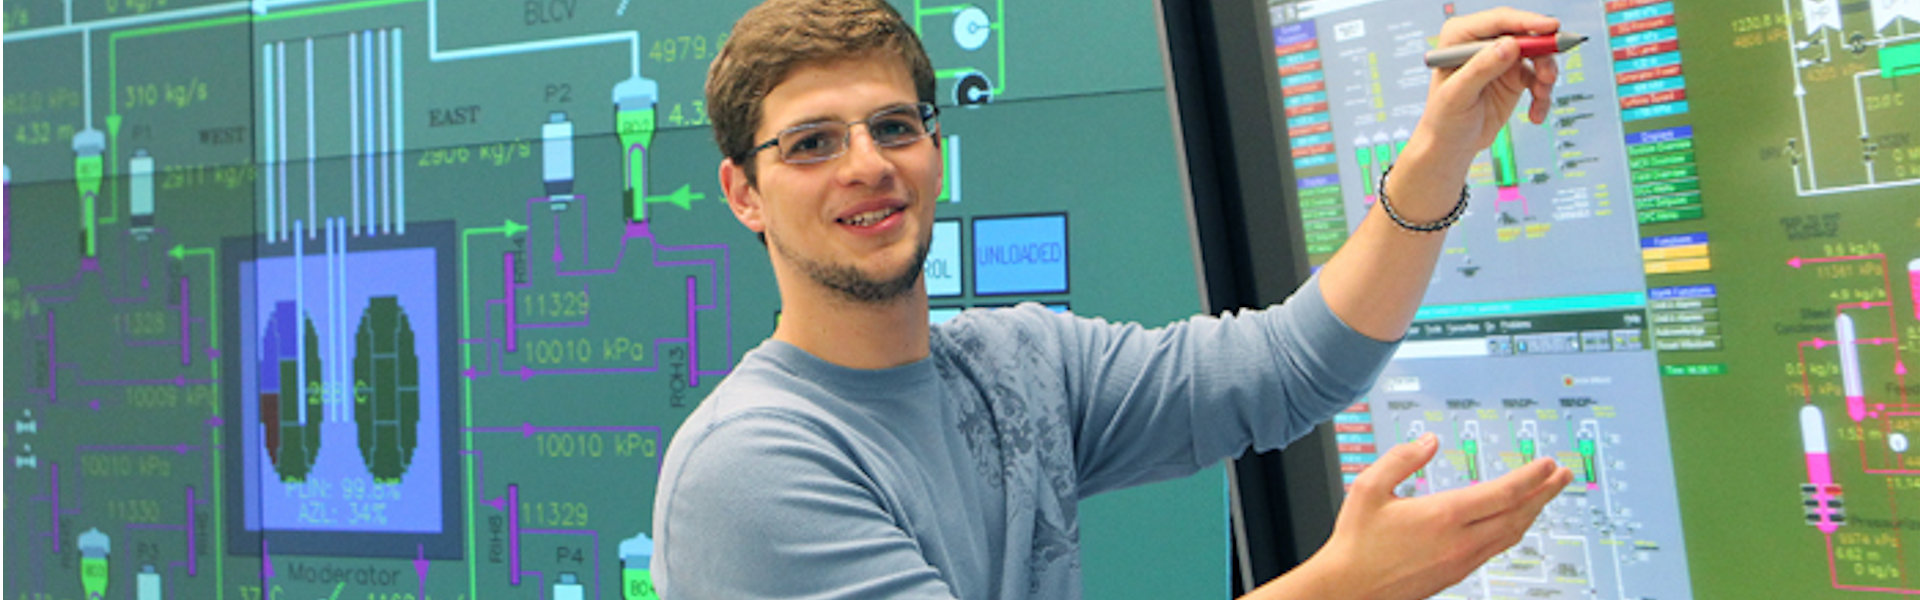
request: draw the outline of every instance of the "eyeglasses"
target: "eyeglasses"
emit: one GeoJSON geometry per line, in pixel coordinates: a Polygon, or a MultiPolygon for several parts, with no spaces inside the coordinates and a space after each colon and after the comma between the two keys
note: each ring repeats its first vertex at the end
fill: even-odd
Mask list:
{"type": "Polygon", "coordinates": [[[764,150],[778,146],[782,162],[797,165],[814,164],[834,159],[844,154],[851,143],[852,125],[864,123],[875,144],[883,148],[898,148],[912,144],[928,137],[937,127],[938,108],[930,103],[922,102],[917,104],[896,106],[880,110],[863,120],[847,122],[818,122],[802,124],[783,130],[775,137],[753,148],[746,156],[750,157],[764,150]]]}

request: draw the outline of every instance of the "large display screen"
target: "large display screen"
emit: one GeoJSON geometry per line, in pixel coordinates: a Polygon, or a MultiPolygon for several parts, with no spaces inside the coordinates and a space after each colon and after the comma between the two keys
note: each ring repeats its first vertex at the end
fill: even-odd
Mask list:
{"type": "MultiPolygon", "coordinates": [[[[323,598],[381,600],[650,598],[651,510],[662,452],[686,414],[773,328],[780,305],[764,249],[725,207],[702,93],[707,67],[750,1],[569,0],[477,3],[435,0],[5,0],[5,597],[43,600],[323,598]]],[[[923,38],[937,71],[946,177],[926,273],[936,321],[965,308],[1037,301],[1065,311],[1157,326],[1205,310],[1158,13],[1151,2],[896,2],[923,38]]],[[[1225,474],[1216,468],[1199,477],[1095,498],[1083,507],[1084,570],[1090,597],[1223,597],[1228,574],[1225,474]]]]}
{"type": "MultiPolygon", "coordinates": [[[[1549,14],[1590,41],[1559,56],[1560,75],[1545,125],[1514,119],[1469,173],[1472,208],[1450,232],[1427,297],[1401,351],[1366,400],[1335,420],[1341,470],[1348,481],[1383,449],[1428,431],[1440,435],[1442,456],[1401,487],[1402,495],[1424,495],[1475,485],[1545,455],[1571,467],[1577,476],[1519,543],[1437,598],[1855,598],[1920,593],[1920,557],[1904,552],[1919,522],[1902,512],[1920,504],[1920,417],[1909,363],[1920,346],[1920,115],[1912,89],[1920,72],[1920,7],[1903,2],[1615,0],[1519,3],[1518,8],[1549,14]]],[[[1336,250],[1376,197],[1379,173],[1396,158],[1421,112],[1430,76],[1422,61],[1445,20],[1495,3],[1323,0],[1270,2],[1272,47],[1305,236],[1303,248],[1317,265],[1336,250]]]]}

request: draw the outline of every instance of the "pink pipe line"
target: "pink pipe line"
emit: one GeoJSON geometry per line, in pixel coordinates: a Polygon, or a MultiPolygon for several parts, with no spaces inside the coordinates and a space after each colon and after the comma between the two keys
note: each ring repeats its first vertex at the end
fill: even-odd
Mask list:
{"type": "Polygon", "coordinates": [[[1912,270],[1919,267],[1912,267],[1914,263],[1910,263],[1910,268],[1908,272],[1911,291],[1910,298],[1913,304],[1914,318],[1920,321],[1920,270],[1912,270]]]}
{"type": "Polygon", "coordinates": [[[510,584],[514,586],[520,585],[522,575],[520,551],[520,537],[521,533],[519,507],[519,485],[510,483],[507,487],[508,532],[509,536],[508,545],[510,580],[510,584]]]}
{"type": "Polygon", "coordinates": [[[687,331],[689,387],[698,387],[700,374],[698,367],[699,359],[699,339],[697,333],[697,284],[695,277],[689,276],[686,279],[687,306],[685,311],[687,323],[687,331]]]}
{"type": "Polygon", "coordinates": [[[57,356],[57,338],[55,334],[55,326],[54,311],[49,309],[45,312],[47,325],[45,338],[47,342],[48,384],[47,391],[50,405],[57,402],[58,381],[57,376],[58,369],[57,356]]]}
{"type": "MultiPolygon", "coordinates": [[[[83,268],[75,272],[71,278],[64,282],[52,284],[36,285],[26,286],[26,291],[35,292],[65,290],[78,287],[81,283],[88,269],[83,268]]],[[[42,298],[43,303],[50,300],[46,298],[42,298]]]]}
{"type": "MultiPolygon", "coordinates": [[[[483,453],[478,450],[461,450],[459,454],[472,456],[474,464],[474,478],[473,489],[476,497],[483,496],[485,491],[483,453]]],[[[496,510],[505,510],[501,497],[490,500],[478,500],[479,504],[490,506],[496,510]]]]}
{"type": "Polygon", "coordinates": [[[1829,564],[1830,582],[1831,587],[1839,588],[1838,578],[1837,562],[1834,555],[1833,546],[1832,533],[1822,534],[1825,541],[1827,558],[1829,564]]]}
{"type": "MultiPolygon", "coordinates": [[[[1898,506],[1895,496],[1895,492],[1889,487],[1888,494],[1888,499],[1891,519],[1898,525],[1901,521],[1898,506]]],[[[1896,557],[1896,564],[1905,565],[1904,539],[1900,544],[1896,545],[1895,549],[1896,557]]],[[[1904,569],[1901,569],[1900,584],[1903,588],[1911,587],[1907,574],[1904,569]]]]}
{"type": "Polygon", "coordinates": [[[1801,388],[1806,403],[1812,404],[1812,389],[1810,379],[1809,371],[1806,367],[1807,362],[1805,358],[1805,345],[1801,344],[1796,347],[1802,380],[1801,388]]]}
{"type": "Polygon", "coordinates": [[[1864,586],[1848,585],[1836,584],[1833,586],[1839,590],[1891,593],[1909,595],[1920,595],[1920,590],[1888,588],[1879,588],[1864,586]]]}
{"type": "Polygon", "coordinates": [[[1836,315],[1842,311],[1853,309],[1866,309],[1893,305],[1890,301],[1866,301],[1868,302],[1849,303],[1836,305],[1836,315]]]}
{"type": "Polygon", "coordinates": [[[580,321],[576,322],[561,322],[520,324],[516,326],[516,329],[556,329],[579,328],[587,327],[591,324],[585,321],[580,321]]]}
{"type": "MultiPolygon", "coordinates": [[[[706,267],[714,301],[710,306],[698,303],[698,278],[688,276],[687,337],[689,360],[688,382],[690,387],[697,387],[702,376],[724,376],[732,370],[705,371],[698,368],[697,311],[720,309],[723,291],[729,306],[731,293],[730,282],[721,282],[721,271],[730,260],[730,248],[723,244],[668,247],[661,244],[653,235],[647,221],[628,223],[620,242],[620,249],[612,268],[574,271],[556,268],[555,274],[561,277],[616,274],[622,265],[630,239],[637,237],[646,238],[651,244],[653,267],[683,266],[706,267]],[[724,253],[722,259],[661,262],[660,252],[679,252],[717,249],[724,253]]],[[[510,253],[503,260],[503,298],[484,302],[488,305],[503,303],[506,314],[505,351],[517,351],[518,331],[524,328],[568,328],[590,326],[590,317],[574,322],[527,324],[517,323],[517,289],[531,284],[514,284],[512,276],[516,260],[510,253]]],[[[518,373],[523,381],[535,375],[642,372],[657,372],[659,367],[600,369],[535,370],[523,365],[518,373]]],[[[581,205],[581,256],[583,265],[589,264],[588,220],[586,196],[574,196],[581,205]]],[[[554,233],[554,262],[558,266],[564,259],[558,234],[558,214],[552,217],[554,233]]],[[[526,217],[529,224],[533,222],[531,215],[534,203],[552,203],[550,197],[532,197],[526,201],[526,217]]],[[[732,323],[729,317],[726,324],[728,357],[732,357],[732,323]]],[[[461,340],[461,343],[485,343],[481,340],[461,340]]],[[[655,339],[655,347],[667,338],[655,339]]]]}
{"type": "Polygon", "coordinates": [[[52,524],[53,554],[59,555],[61,551],[60,516],[60,500],[59,467],[58,463],[52,463],[51,468],[52,524]]]}
{"type": "Polygon", "coordinates": [[[194,490],[193,486],[187,486],[185,491],[186,509],[186,531],[188,543],[187,556],[187,569],[189,576],[197,576],[197,544],[195,522],[196,506],[194,490]]]}
{"type": "MultiPolygon", "coordinates": [[[[551,257],[551,261],[557,264],[565,261],[565,254],[562,249],[560,242],[559,223],[559,217],[556,213],[550,220],[552,226],[550,231],[554,241],[551,257]]],[[[582,246],[586,248],[585,237],[583,232],[583,241],[582,246]]],[[[529,219],[529,225],[531,225],[531,219],[529,219]]],[[[552,199],[548,199],[550,204],[552,199]]],[[[584,207],[582,212],[584,215],[584,207]]]]}
{"type": "MultiPolygon", "coordinates": [[[[188,277],[183,277],[179,279],[180,310],[180,349],[182,366],[187,366],[191,364],[191,297],[188,277]]],[[[190,573],[194,570],[190,563],[189,568],[190,573]]]]}
{"type": "Polygon", "coordinates": [[[1857,260],[1876,259],[1884,260],[1885,255],[1880,253],[1873,254],[1855,255],[1818,258],[1795,258],[1800,263],[1814,263],[1841,262],[1857,260]]]}
{"type": "Polygon", "coordinates": [[[505,310],[506,332],[506,352],[513,352],[517,350],[517,329],[516,325],[517,303],[517,287],[514,282],[513,275],[515,265],[514,260],[515,254],[511,252],[506,252],[503,260],[504,264],[503,279],[505,291],[505,299],[507,303],[505,310]]]}
{"type": "MultiPolygon", "coordinates": [[[[1815,338],[1811,340],[1802,341],[1798,343],[1798,347],[1812,347],[1816,349],[1821,349],[1825,347],[1839,344],[1838,340],[1828,340],[1820,338],[1815,338]]],[[[1896,342],[1896,338],[1861,338],[1854,341],[1854,345],[1879,345],[1896,342]]]]}

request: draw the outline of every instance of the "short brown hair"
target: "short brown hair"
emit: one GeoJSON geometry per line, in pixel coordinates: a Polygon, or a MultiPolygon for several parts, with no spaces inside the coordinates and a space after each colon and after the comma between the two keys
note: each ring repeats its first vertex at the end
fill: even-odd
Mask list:
{"type": "Polygon", "coordinates": [[[933,102],[935,79],[931,64],[918,37],[895,9],[883,0],[768,0],[745,14],[735,25],[731,35],[710,67],[705,91],[708,111],[720,152],[741,167],[750,185],[756,182],[755,170],[747,156],[757,141],[753,139],[764,113],[762,104],[766,95],[798,67],[843,59],[871,56],[900,58],[908,69],[920,101],[933,102]]]}

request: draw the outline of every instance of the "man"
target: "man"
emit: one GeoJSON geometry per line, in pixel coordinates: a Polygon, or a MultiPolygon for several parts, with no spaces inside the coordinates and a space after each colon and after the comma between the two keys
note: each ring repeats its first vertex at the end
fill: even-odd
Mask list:
{"type": "MultiPolygon", "coordinates": [[[[1076,501],[1093,493],[1193,473],[1246,449],[1282,446],[1364,393],[1410,323],[1441,248],[1443,234],[1417,231],[1455,212],[1469,163],[1494,137],[1524,92],[1532,91],[1532,120],[1544,120],[1555,70],[1550,58],[1526,64],[1508,39],[1456,70],[1435,74],[1425,115],[1384,187],[1398,221],[1375,208],[1338,254],[1285,305],[1216,318],[1198,317],[1155,331],[1056,314],[1034,306],[969,313],[930,329],[921,266],[926,256],[942,175],[931,67],[913,31],[881,0],[772,0],[745,15],[710,70],[707,96],[723,159],[718,175],[737,220],[765,237],[781,296],[783,316],[772,338],[748,354],[681,427],[667,453],[655,507],[653,575],[665,598],[1072,598],[1080,595],[1076,501]]],[[[1430,437],[1391,450],[1356,482],[1327,546],[1301,567],[1250,595],[1271,598],[1414,598],[1438,592],[1514,542],[1572,475],[1545,459],[1473,488],[1415,499],[1394,498],[1391,489],[1433,456],[1437,443],[1430,437]]],[[[1454,20],[1441,34],[1443,46],[1514,33],[1557,31],[1553,19],[1504,9],[1454,20]]]]}

